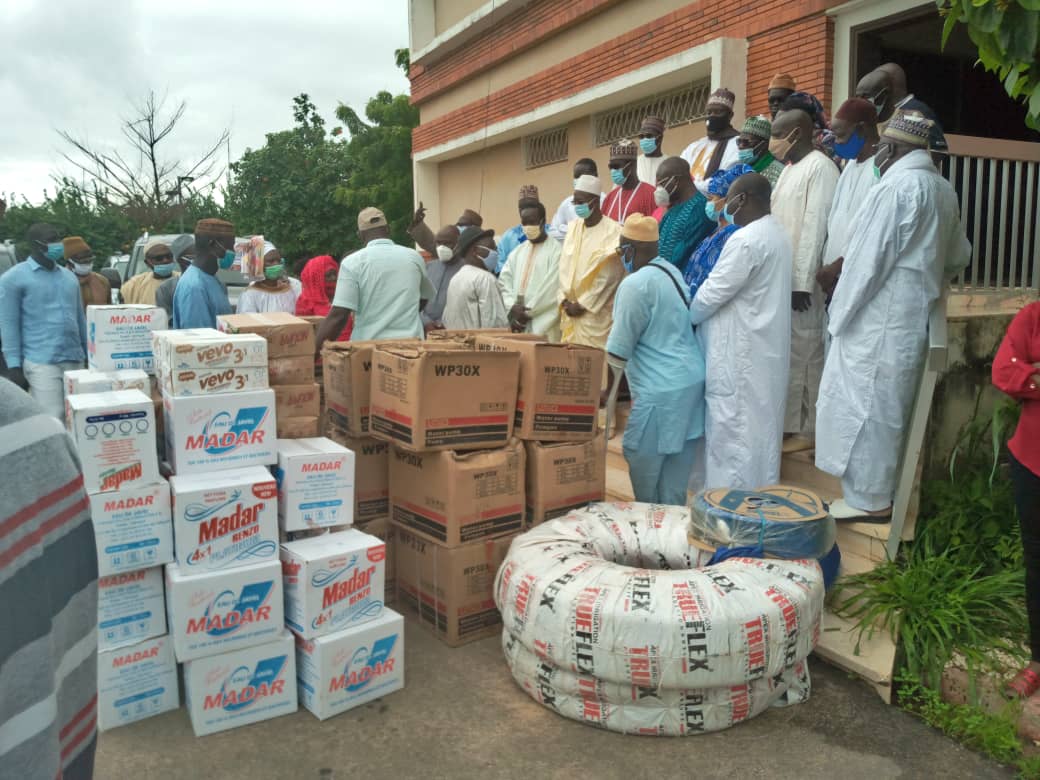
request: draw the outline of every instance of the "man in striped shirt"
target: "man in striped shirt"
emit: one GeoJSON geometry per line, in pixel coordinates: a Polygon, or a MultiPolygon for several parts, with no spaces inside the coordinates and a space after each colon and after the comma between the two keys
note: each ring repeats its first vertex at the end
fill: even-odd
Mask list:
{"type": "Polygon", "coordinates": [[[79,461],[71,441],[60,423],[10,381],[0,380],[0,540],[0,776],[28,780],[78,780],[92,777],[96,742],[97,574],[95,544],[79,461]]]}

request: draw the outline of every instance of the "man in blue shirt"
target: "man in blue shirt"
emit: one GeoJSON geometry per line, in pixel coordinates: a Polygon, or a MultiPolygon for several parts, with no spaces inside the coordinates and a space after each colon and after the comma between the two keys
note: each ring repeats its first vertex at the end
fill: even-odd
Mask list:
{"type": "Polygon", "coordinates": [[[230,269],[235,259],[234,244],[234,227],[230,222],[212,218],[199,220],[195,227],[195,256],[192,264],[179,279],[174,293],[172,323],[173,329],[215,328],[217,316],[231,313],[232,309],[225,288],[216,277],[217,271],[230,269]]]}
{"type": "Polygon", "coordinates": [[[51,224],[37,223],[28,228],[27,237],[31,256],[0,277],[0,338],[7,367],[6,377],[24,389],[51,415],[64,421],[64,371],[83,367],[86,356],[87,331],[78,280],[64,265],[64,247],[59,233],[51,224]]]}
{"type": "Polygon", "coordinates": [[[631,413],[624,433],[623,448],[636,501],[680,505],[686,504],[688,480],[693,466],[696,440],[703,435],[705,408],[705,359],[691,328],[683,278],[676,267],[658,255],[658,227],[654,218],[632,213],[623,225],[618,252],[630,273],[619,285],[614,304],[614,319],[606,347],[613,382],[615,372],[625,371],[633,399],[631,413]]]}

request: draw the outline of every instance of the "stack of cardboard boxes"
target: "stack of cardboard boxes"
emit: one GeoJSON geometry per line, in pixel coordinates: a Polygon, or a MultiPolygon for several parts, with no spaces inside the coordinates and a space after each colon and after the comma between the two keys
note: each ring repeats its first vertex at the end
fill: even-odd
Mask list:
{"type": "Polygon", "coordinates": [[[158,471],[155,409],[151,397],[151,330],[166,327],[164,311],[148,306],[90,306],[87,311],[90,369],[65,372],[66,422],[80,454],[90,504],[98,559],[98,726],[103,731],[179,707],[179,698],[175,664],[163,603],[162,565],[174,559],[169,486],[158,471]]]}
{"type": "Polygon", "coordinates": [[[268,380],[274,391],[277,413],[277,435],[279,439],[317,437],[321,435],[319,424],[321,404],[320,386],[315,382],[315,348],[314,329],[311,322],[283,312],[273,312],[262,314],[233,314],[218,317],[218,329],[229,334],[255,334],[263,336],[267,342],[267,364],[268,380]]]}

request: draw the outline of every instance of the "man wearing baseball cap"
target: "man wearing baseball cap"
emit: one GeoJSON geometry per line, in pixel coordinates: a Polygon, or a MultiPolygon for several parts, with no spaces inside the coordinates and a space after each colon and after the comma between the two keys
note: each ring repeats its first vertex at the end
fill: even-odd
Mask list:
{"type": "Polygon", "coordinates": [[[383,212],[373,206],[362,210],[358,216],[358,233],[365,246],[342,260],[331,310],[318,330],[316,349],[319,354],[324,341],[341,333],[351,313],[356,317],[351,338],[356,341],[397,338],[423,338],[423,328],[419,310],[434,293],[422,257],[413,250],[396,244],[391,240],[389,227],[383,212]]]}
{"type": "Polygon", "coordinates": [[[681,272],[658,254],[658,225],[653,218],[637,213],[629,216],[622,227],[617,252],[630,272],[619,285],[614,304],[614,318],[606,346],[608,363],[612,369],[611,383],[622,370],[626,373],[634,402],[622,442],[636,501],[680,505],[686,503],[686,490],[693,464],[696,440],[703,435],[705,411],[705,361],[690,324],[687,298],[681,272]]]}

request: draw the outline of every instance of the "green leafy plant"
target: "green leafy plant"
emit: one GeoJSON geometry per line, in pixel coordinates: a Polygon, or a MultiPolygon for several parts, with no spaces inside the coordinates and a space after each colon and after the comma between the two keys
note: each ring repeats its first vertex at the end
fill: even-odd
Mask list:
{"type": "Polygon", "coordinates": [[[958,22],[966,25],[969,36],[978,49],[979,61],[987,71],[998,74],[1009,97],[1026,103],[1027,111],[1026,123],[1029,127],[1040,130],[1040,17],[1040,0],[937,0],[938,12],[945,17],[942,39],[943,48],[958,22]]]}

